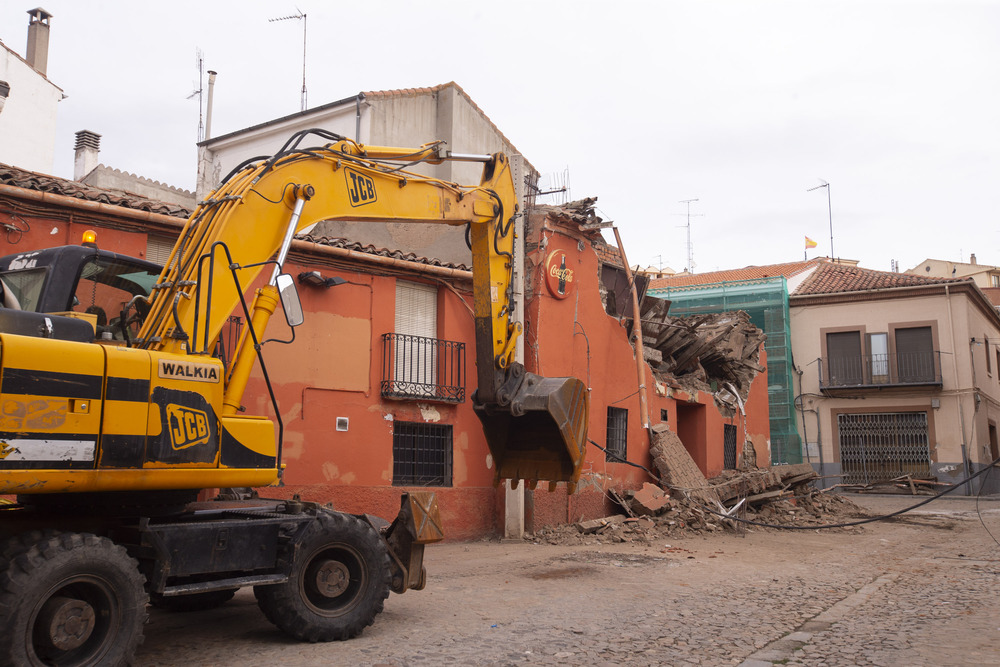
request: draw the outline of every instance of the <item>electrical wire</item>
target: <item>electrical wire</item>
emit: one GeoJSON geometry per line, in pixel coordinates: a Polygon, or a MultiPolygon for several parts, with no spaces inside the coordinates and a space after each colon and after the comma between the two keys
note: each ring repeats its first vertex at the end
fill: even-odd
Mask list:
{"type": "MultiPolygon", "coordinates": [[[[795,526],[765,523],[741,518],[717,511],[701,503],[692,500],[688,492],[700,490],[672,485],[663,481],[649,469],[639,464],[622,459],[591,439],[587,439],[590,443],[619,462],[644,470],[665,488],[683,493],[688,500],[701,509],[717,516],[744,524],[784,530],[815,530],[850,527],[890,519],[921,507],[957,489],[961,486],[992,470],[993,466],[1000,464],[1000,457],[976,473],[919,503],[891,513],[854,521],[834,524],[825,524],[809,526],[795,526]]],[[[987,528],[987,532],[1000,546],[1000,544],[987,528]]]]}

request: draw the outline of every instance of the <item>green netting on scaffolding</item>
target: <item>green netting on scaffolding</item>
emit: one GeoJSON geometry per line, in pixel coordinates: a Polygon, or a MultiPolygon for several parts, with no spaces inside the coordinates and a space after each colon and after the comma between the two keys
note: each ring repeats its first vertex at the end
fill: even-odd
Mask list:
{"type": "Polygon", "coordinates": [[[675,288],[649,289],[648,294],[671,301],[670,314],[679,316],[714,313],[742,310],[748,313],[751,322],[766,333],[765,342],[768,388],[771,455],[771,464],[802,463],[801,441],[796,425],[787,284],[783,276],[755,280],[726,282],[675,288]]]}

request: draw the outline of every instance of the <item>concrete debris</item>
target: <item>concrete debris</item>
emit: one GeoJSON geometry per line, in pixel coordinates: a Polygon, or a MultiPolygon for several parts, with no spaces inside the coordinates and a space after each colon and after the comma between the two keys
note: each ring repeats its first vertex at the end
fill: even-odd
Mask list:
{"type": "Polygon", "coordinates": [[[732,415],[748,397],[751,381],[766,368],[759,363],[759,350],[765,339],[764,333],[750,322],[749,315],[743,311],[676,317],[668,315],[670,301],[645,295],[640,307],[645,358],[661,381],[674,388],[691,392],[699,390],[714,394],[717,404],[725,415],[732,415]]]}
{"type": "Polygon", "coordinates": [[[655,516],[669,506],[670,496],[662,489],[652,484],[644,483],[641,489],[631,493],[630,508],[635,515],[640,516],[655,516]]]}
{"type": "Polygon", "coordinates": [[[684,489],[690,496],[699,501],[713,506],[720,499],[707,482],[704,476],[676,433],[669,429],[666,423],[661,422],[652,427],[652,443],[649,451],[654,465],[660,476],[661,485],[665,488],[675,487],[684,489]]]}
{"type": "MultiPolygon", "coordinates": [[[[843,496],[815,490],[810,483],[817,477],[808,464],[779,466],[751,471],[729,471],[707,482],[722,502],[703,503],[677,491],[667,492],[647,483],[639,490],[618,492],[615,496],[627,504],[627,512],[641,515],[637,518],[628,518],[623,514],[573,524],[543,528],[525,539],[553,544],[576,544],[590,541],[651,543],[669,536],[680,536],[700,533],[769,531],[778,529],[746,524],[733,518],[776,526],[787,525],[822,525],[846,522],[869,516],[866,511],[843,496]]],[[[860,530],[854,527],[834,530],[860,530]]]]}

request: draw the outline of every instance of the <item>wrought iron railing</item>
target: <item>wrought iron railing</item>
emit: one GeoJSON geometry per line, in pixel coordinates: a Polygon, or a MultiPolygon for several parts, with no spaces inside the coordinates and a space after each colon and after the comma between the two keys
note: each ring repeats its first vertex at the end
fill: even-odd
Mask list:
{"type": "Polygon", "coordinates": [[[828,357],[820,359],[820,385],[822,389],[925,385],[942,385],[940,351],[926,351],[924,352],[828,357]]]}
{"type": "Polygon", "coordinates": [[[387,333],[383,335],[383,351],[381,395],[386,398],[408,400],[412,399],[458,403],[465,402],[466,392],[464,383],[465,367],[465,343],[405,334],[387,333]]]}

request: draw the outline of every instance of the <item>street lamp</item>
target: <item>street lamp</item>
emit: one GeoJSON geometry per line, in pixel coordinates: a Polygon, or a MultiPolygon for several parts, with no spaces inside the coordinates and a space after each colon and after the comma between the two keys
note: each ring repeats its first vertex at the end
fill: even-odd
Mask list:
{"type": "Polygon", "coordinates": [[[832,208],[830,194],[830,184],[822,179],[818,179],[821,180],[821,184],[812,188],[807,189],[807,192],[822,188],[826,188],[828,199],[829,229],[830,231],[830,257],[832,261],[835,256],[834,252],[832,220],[832,208]]]}

